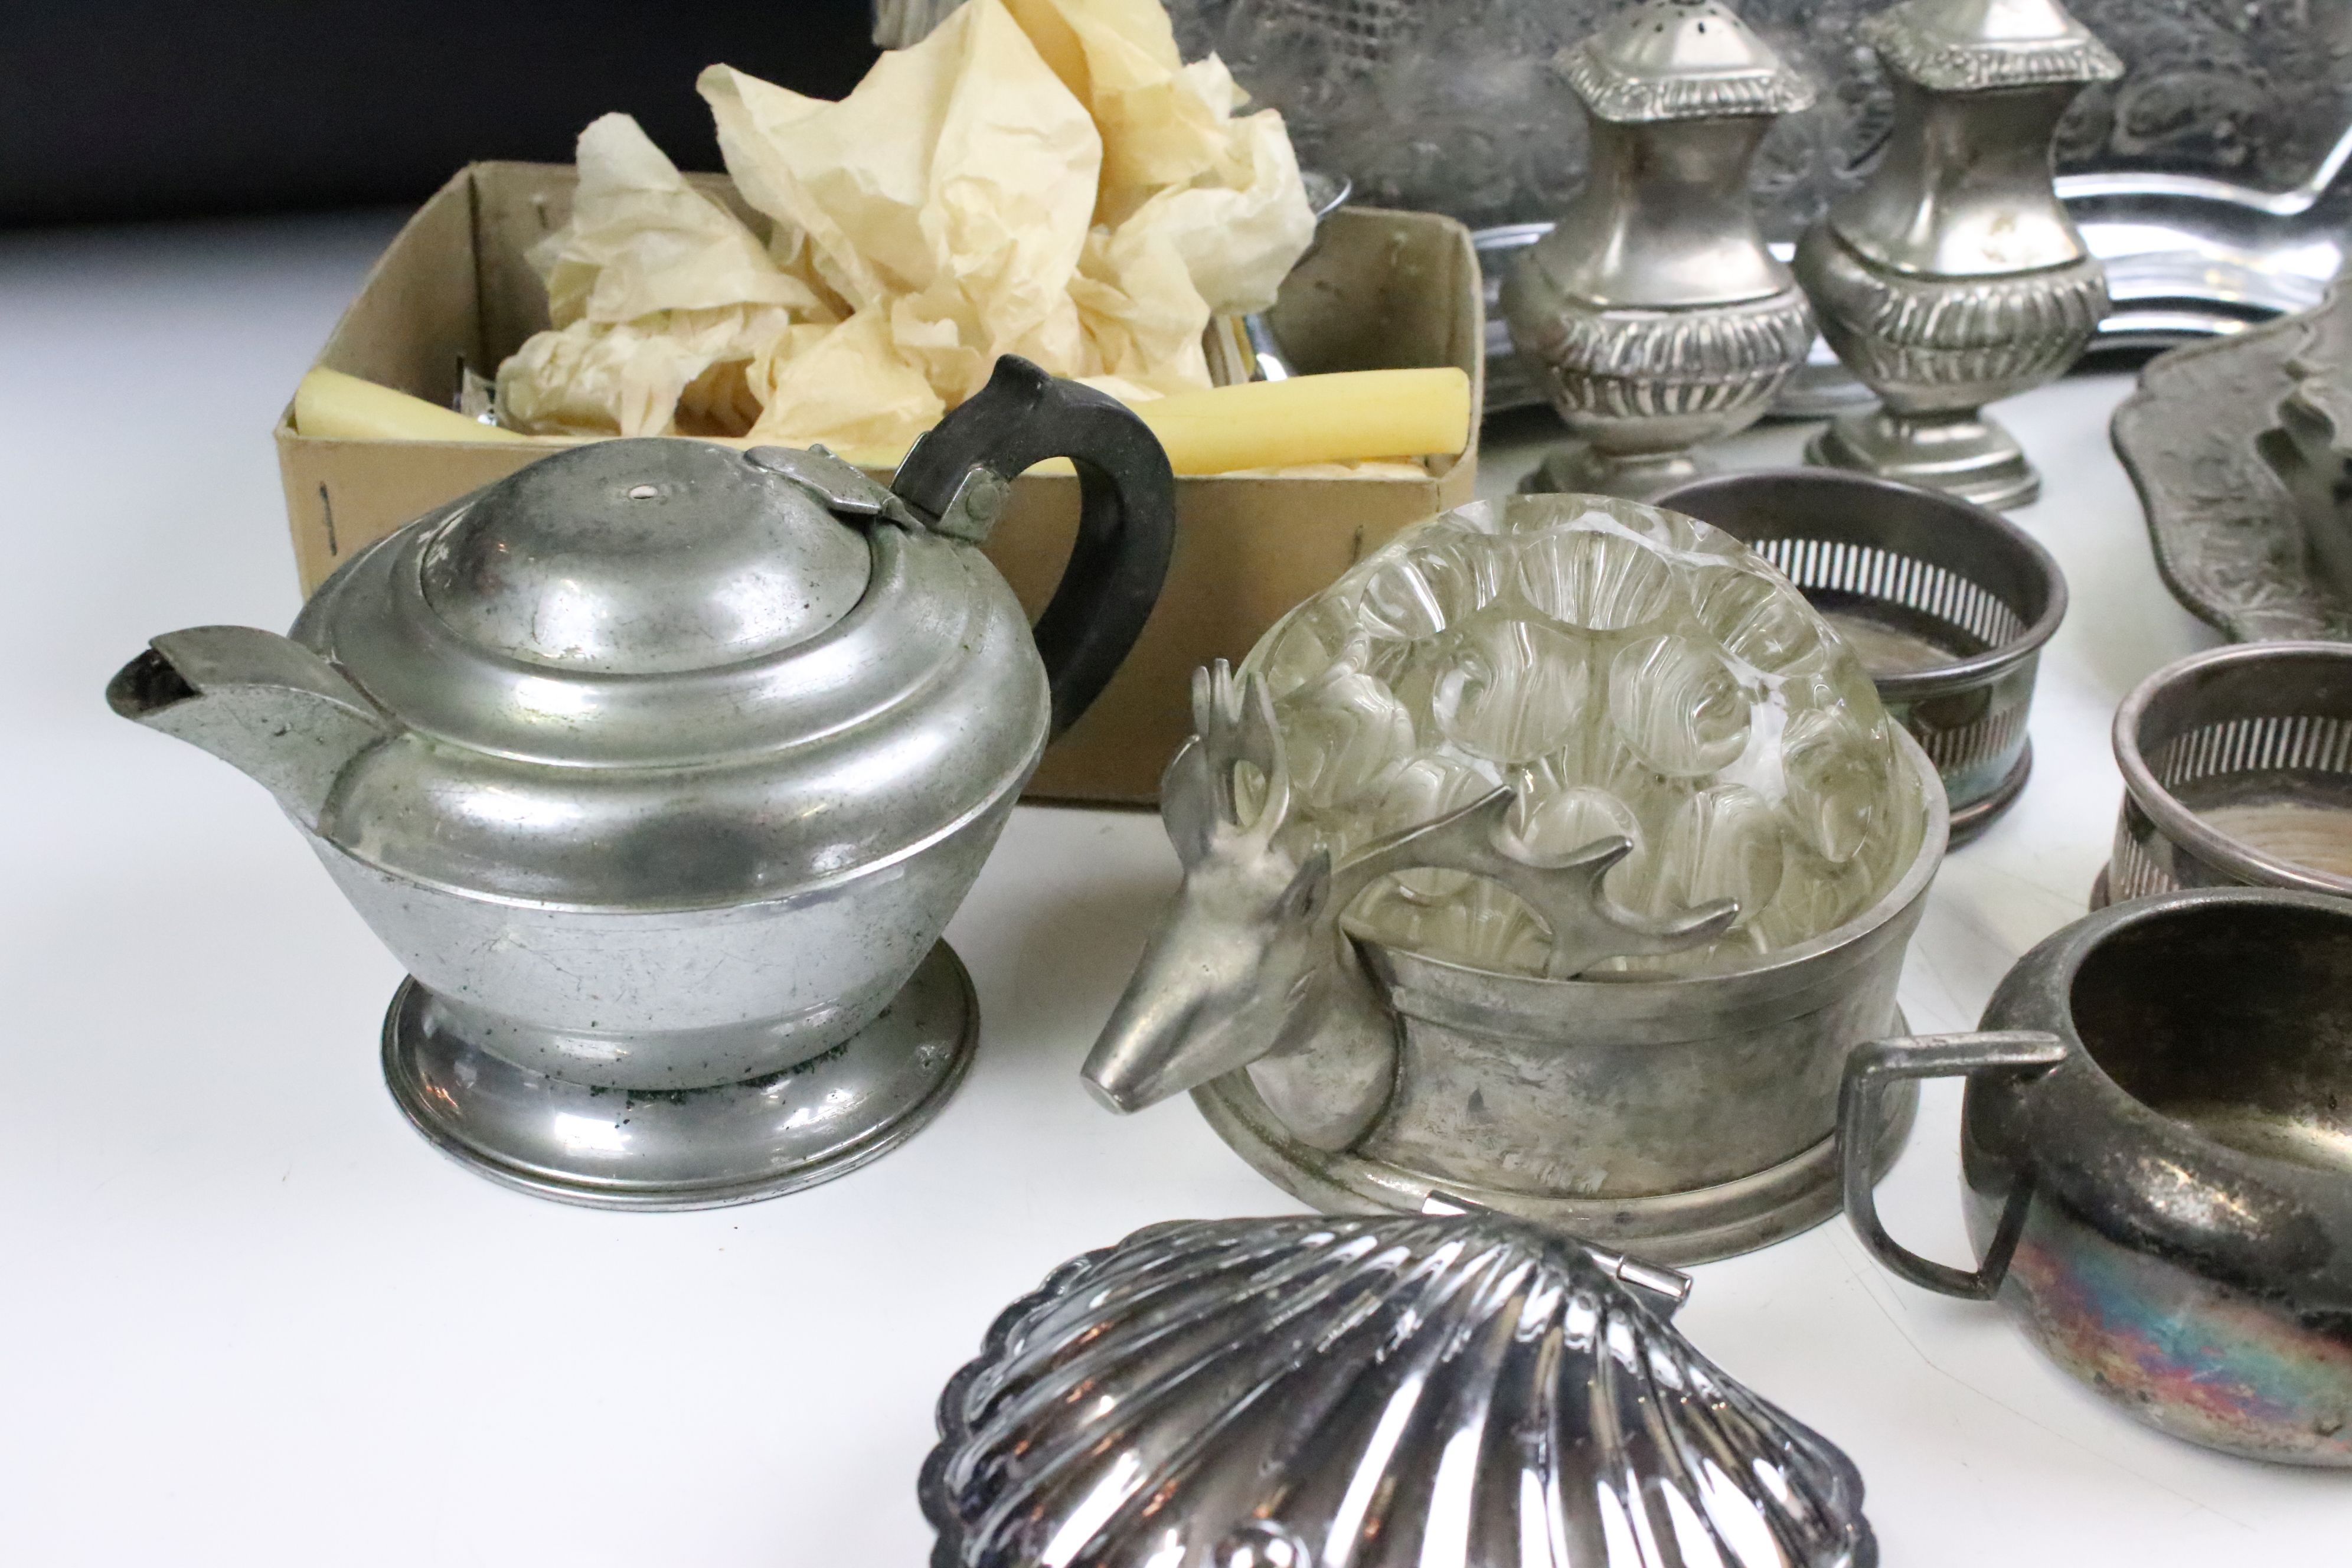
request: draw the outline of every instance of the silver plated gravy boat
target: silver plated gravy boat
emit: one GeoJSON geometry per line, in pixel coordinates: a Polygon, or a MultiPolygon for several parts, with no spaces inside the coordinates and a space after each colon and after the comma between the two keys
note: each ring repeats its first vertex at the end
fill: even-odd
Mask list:
{"type": "Polygon", "coordinates": [[[410,972],[384,1026],[384,1068],[397,1101],[426,1136],[484,1174],[541,1194],[607,1206],[681,1207],[743,1201],[823,1181],[896,1144],[940,1107],[968,1062],[977,1024],[969,982],[939,934],[973,882],[1046,742],[1100,690],[1149,616],[1172,544],[1173,479],[1150,431],[1117,402],[1012,357],[909,455],[891,489],[825,453],[663,438],[603,441],[557,455],[406,525],[343,566],[310,600],[288,637],[247,627],[205,626],[159,637],[108,688],[115,711],[215,752],[270,789],[353,905],[410,972]],[[1057,454],[1079,468],[1083,518],[1066,580],[1033,634],[1011,589],[977,551],[1017,473],[1057,454]]]}

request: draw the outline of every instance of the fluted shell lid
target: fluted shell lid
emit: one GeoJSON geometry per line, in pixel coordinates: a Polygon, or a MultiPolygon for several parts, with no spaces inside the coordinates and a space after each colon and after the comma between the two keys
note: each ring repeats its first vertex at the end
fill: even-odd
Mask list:
{"type": "Polygon", "coordinates": [[[1192,1222],[1159,1226],[1066,1266],[992,1328],[984,1354],[950,1382],[939,1409],[942,1441],[924,1468],[920,1500],[939,1534],[932,1568],[1416,1568],[1444,1562],[1483,1568],[1866,1568],[1876,1561],[1858,1472],[1843,1454],[1717,1369],[1574,1243],[1483,1214],[1468,1217],[1293,1218],[1192,1222]]]}
{"type": "Polygon", "coordinates": [[[2055,0],[1910,0],[1863,21],[1859,32],[1892,68],[1933,91],[1969,91],[2056,83],[2090,83],[2115,80],[2124,73],[2123,64],[2112,50],[2055,0]]]}
{"type": "Polygon", "coordinates": [[[1623,13],[1597,33],[1564,53],[1559,67],[1591,112],[1606,121],[1631,123],[1727,116],[1780,115],[1811,106],[1816,91],[1806,76],[1783,62],[1775,51],[1717,0],[1650,0],[1623,13]]]}

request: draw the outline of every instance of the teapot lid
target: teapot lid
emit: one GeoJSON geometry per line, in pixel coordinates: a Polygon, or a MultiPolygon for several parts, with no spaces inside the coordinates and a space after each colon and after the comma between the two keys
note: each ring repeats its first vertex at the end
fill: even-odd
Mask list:
{"type": "Polygon", "coordinates": [[[760,752],[903,709],[906,694],[973,656],[965,621],[997,618],[1000,593],[1024,643],[1027,627],[1003,585],[962,559],[971,548],[940,534],[887,488],[823,450],[751,449],[673,437],[605,440],[553,455],[409,524],[346,563],[305,607],[293,636],[337,664],[388,715],[442,742],[519,760],[596,766],[673,767],[760,752]]]}
{"type": "Polygon", "coordinates": [[[1863,20],[1858,32],[1893,68],[1933,92],[1968,92],[2051,84],[2113,81],[2124,74],[2124,65],[2108,47],[2055,0],[1909,0],[1863,20]]]}
{"type": "Polygon", "coordinates": [[[1622,13],[1601,30],[1564,54],[1559,67],[1594,115],[1612,122],[1633,123],[1718,117],[1778,115],[1803,110],[1815,100],[1814,87],[1717,0],[1652,0],[1622,13]]]}
{"type": "Polygon", "coordinates": [[[1006,808],[1043,750],[1051,714],[1046,674],[1018,599],[973,546],[946,534],[883,486],[824,452],[732,447],[666,437],[604,442],[562,452],[398,529],[346,563],[308,603],[292,631],[392,721],[393,733],[350,762],[316,823],[321,839],[370,867],[423,884],[566,907],[706,908],[807,890],[862,874],[1006,808]]]}
{"type": "Polygon", "coordinates": [[[665,676],[744,663],[799,646],[839,621],[865,595],[873,567],[867,542],[803,486],[779,479],[730,448],[703,443],[647,438],[600,442],[547,458],[482,491],[433,532],[420,561],[423,598],[433,613],[464,644],[531,666],[586,675],[665,676]]]}

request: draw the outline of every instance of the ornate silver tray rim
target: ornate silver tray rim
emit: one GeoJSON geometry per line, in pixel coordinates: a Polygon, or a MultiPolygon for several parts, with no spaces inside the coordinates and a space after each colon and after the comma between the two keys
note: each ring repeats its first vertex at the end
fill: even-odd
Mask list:
{"type": "Polygon", "coordinates": [[[2309,570],[2304,528],[2293,498],[2263,454],[2263,441],[2277,424],[2277,410],[2298,379],[2290,363],[2305,341],[2305,319],[2291,315],[2221,340],[2176,349],[2151,362],[2111,423],[2111,441],[2142,500],[2157,565],[2168,587],[2184,606],[2235,641],[2290,639],[2352,640],[2352,609],[2309,570]]]}

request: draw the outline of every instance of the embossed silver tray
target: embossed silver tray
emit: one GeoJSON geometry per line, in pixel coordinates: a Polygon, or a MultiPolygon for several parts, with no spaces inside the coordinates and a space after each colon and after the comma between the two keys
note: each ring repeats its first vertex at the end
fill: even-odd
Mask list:
{"type": "Polygon", "coordinates": [[[2168,588],[2185,606],[2236,641],[2307,638],[2352,640],[2352,607],[2309,571],[2304,530],[2290,493],[2263,456],[2263,443],[2277,423],[2277,407],[2295,382],[2287,363],[2303,343],[2305,321],[2298,316],[2283,318],[2232,337],[2174,350],[2152,361],[2111,424],[2112,442],[2143,501],[2157,563],[2168,588]]]}
{"type": "MultiPolygon", "coordinates": [[[[1252,98],[1284,110],[1303,163],[1352,177],[1361,198],[1375,205],[1444,211],[1475,227],[1554,217],[1582,177],[1587,136],[1573,98],[1551,61],[1622,8],[1623,0],[1166,0],[1186,57],[1218,51],[1252,98]]],[[[2156,170],[2263,192],[2291,192],[2324,166],[2348,121],[2342,84],[2352,60],[2352,8],[2334,0],[2248,5],[2238,0],[2070,0],[2070,9],[2128,64],[2126,78],[2083,94],[2058,132],[2059,173],[2156,170]]],[[[1776,127],[1757,164],[1754,186],[1767,237],[1792,241],[1832,199],[1865,177],[1888,129],[1893,97],[1874,53],[1856,46],[1856,25],[1887,0],[1741,0],[1741,20],[1825,88],[1816,106],[1776,127]]]]}

